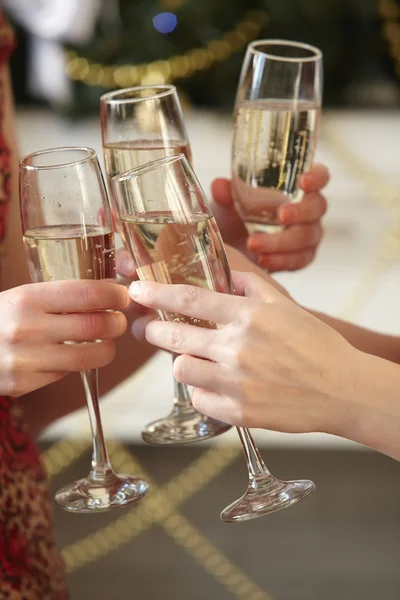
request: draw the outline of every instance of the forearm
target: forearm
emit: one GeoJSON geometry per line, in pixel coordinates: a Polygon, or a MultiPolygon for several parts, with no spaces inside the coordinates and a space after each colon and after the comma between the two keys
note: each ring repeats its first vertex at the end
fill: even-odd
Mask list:
{"type": "Polygon", "coordinates": [[[336,434],[370,447],[395,459],[400,460],[400,367],[393,363],[374,356],[355,351],[354,359],[349,366],[348,374],[342,377],[338,373],[340,399],[337,404],[342,407],[342,413],[338,420],[339,425],[332,428],[328,426],[326,432],[336,434]],[[340,402],[344,397],[345,403],[340,402]]]}
{"type": "Polygon", "coordinates": [[[398,337],[377,333],[330,316],[314,311],[309,311],[319,319],[340,333],[351,345],[365,353],[380,357],[389,361],[400,364],[400,340],[398,337]]]}

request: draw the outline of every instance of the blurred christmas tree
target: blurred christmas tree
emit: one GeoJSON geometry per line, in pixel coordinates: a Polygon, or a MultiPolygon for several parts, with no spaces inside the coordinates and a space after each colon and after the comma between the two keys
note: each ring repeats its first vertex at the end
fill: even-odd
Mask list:
{"type": "Polygon", "coordinates": [[[320,47],[324,55],[325,83],[325,105],[396,104],[399,100],[399,89],[396,74],[396,53],[400,53],[400,11],[395,0],[219,0],[105,0],[90,41],[83,45],[66,47],[66,72],[73,85],[72,100],[60,107],[69,113],[82,114],[92,110],[98,111],[98,98],[105,90],[134,85],[173,82],[197,105],[230,108],[233,103],[241,64],[247,43],[256,38],[282,38],[303,41],[320,47]],[[390,32],[393,38],[389,45],[387,38],[390,32]],[[387,51],[395,48],[394,56],[387,51]]]}

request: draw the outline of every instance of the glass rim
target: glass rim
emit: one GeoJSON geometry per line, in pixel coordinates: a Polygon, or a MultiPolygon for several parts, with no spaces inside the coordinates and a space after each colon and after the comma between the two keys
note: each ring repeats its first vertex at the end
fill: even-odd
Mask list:
{"type": "Polygon", "coordinates": [[[22,157],[19,162],[21,167],[28,170],[46,170],[63,168],[74,165],[82,164],[94,159],[97,159],[97,154],[95,150],[91,148],[82,146],[66,146],[64,147],[57,147],[33,152],[22,157]],[[81,151],[86,152],[87,156],[81,159],[51,165],[36,165],[28,164],[28,160],[34,157],[49,154],[61,152],[72,152],[81,151]]]}
{"type": "Polygon", "coordinates": [[[111,180],[112,184],[116,184],[120,182],[126,181],[134,177],[140,176],[147,173],[152,171],[161,166],[180,161],[186,162],[190,166],[184,154],[180,153],[175,155],[163,157],[159,159],[152,161],[129,170],[123,173],[114,176],[111,180]]]}
{"type": "Polygon", "coordinates": [[[165,97],[176,92],[176,86],[169,84],[157,84],[151,85],[135,86],[112,91],[102,95],[100,98],[101,103],[110,103],[108,104],[116,103],[123,104],[141,102],[148,100],[152,100],[165,97]],[[122,96],[125,94],[141,90],[147,90],[160,90],[160,92],[149,96],[141,97],[118,98],[118,96],[122,96]]]}
{"type": "Polygon", "coordinates": [[[260,40],[256,40],[250,43],[247,48],[249,52],[267,57],[269,59],[284,62],[298,63],[309,62],[314,62],[322,59],[322,51],[315,46],[306,43],[280,39],[264,39],[260,40]],[[264,51],[258,48],[258,46],[285,46],[304,49],[310,52],[312,56],[304,57],[288,57],[272,54],[267,51],[264,51]]]}

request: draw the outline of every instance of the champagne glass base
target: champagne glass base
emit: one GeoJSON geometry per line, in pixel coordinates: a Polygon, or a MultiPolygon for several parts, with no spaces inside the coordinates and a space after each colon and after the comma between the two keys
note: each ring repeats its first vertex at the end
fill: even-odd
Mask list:
{"type": "Polygon", "coordinates": [[[68,512],[84,513],[104,512],[113,508],[126,506],[137,502],[145,496],[149,489],[147,482],[137,477],[130,477],[125,475],[119,476],[113,475],[105,478],[100,483],[91,478],[81,480],[66,486],[59,490],[55,496],[56,503],[68,512]]]}
{"type": "Polygon", "coordinates": [[[168,417],[157,420],[147,425],[142,432],[142,439],[149,444],[158,445],[175,445],[192,443],[213,438],[229,430],[231,426],[206,416],[202,415],[194,409],[192,410],[183,412],[173,411],[168,417]]]}
{"type": "Polygon", "coordinates": [[[239,499],[231,504],[220,513],[221,520],[228,523],[245,521],[261,517],[286,508],[306,497],[315,490],[315,485],[312,481],[306,480],[301,480],[285,482],[280,481],[268,475],[267,481],[255,481],[249,487],[245,494],[239,499]]]}

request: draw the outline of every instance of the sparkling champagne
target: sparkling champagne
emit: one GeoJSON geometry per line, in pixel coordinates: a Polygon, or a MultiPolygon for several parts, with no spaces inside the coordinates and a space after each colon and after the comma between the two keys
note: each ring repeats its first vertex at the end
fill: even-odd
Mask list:
{"type": "Polygon", "coordinates": [[[162,140],[134,141],[112,143],[104,145],[104,156],[107,175],[110,181],[114,177],[134,168],[165,157],[183,153],[191,163],[191,155],[188,143],[183,141],[170,141],[166,145],[162,140]]]}
{"type": "Polygon", "coordinates": [[[114,233],[100,226],[92,225],[85,226],[79,225],[60,225],[56,226],[47,226],[29,230],[24,234],[24,241],[28,256],[28,263],[32,282],[80,279],[106,279],[115,280],[116,274],[114,240],[114,233]]]}
{"type": "MultiPolygon", "coordinates": [[[[222,240],[214,218],[200,214],[193,216],[193,220],[186,222],[177,222],[170,213],[149,213],[139,217],[126,215],[121,218],[125,238],[138,266],[137,272],[140,279],[172,284],[187,284],[224,293],[233,293],[233,286],[229,267],[222,240]]],[[[163,313],[162,319],[183,322],[202,327],[214,328],[216,324],[172,313],[163,313]]]]}
{"type": "Polygon", "coordinates": [[[316,103],[307,101],[271,100],[247,101],[239,105],[236,110],[234,128],[232,175],[233,194],[236,206],[249,232],[260,231],[270,232],[278,223],[277,211],[280,205],[289,202],[296,202],[302,199],[302,192],[297,185],[300,175],[311,167],[316,143],[320,112],[320,106],[316,103]]]}
{"type": "MultiPolygon", "coordinates": [[[[121,174],[132,169],[167,156],[171,156],[183,153],[190,163],[192,159],[189,143],[182,141],[170,141],[166,143],[162,140],[147,140],[116,142],[103,145],[105,166],[109,184],[109,188],[114,224],[114,228],[117,230],[126,247],[128,243],[124,236],[124,232],[120,225],[121,220],[116,202],[113,196],[113,191],[110,182],[113,177],[121,174]]],[[[152,194],[152,189],[147,189],[146,194],[152,194]]]]}

